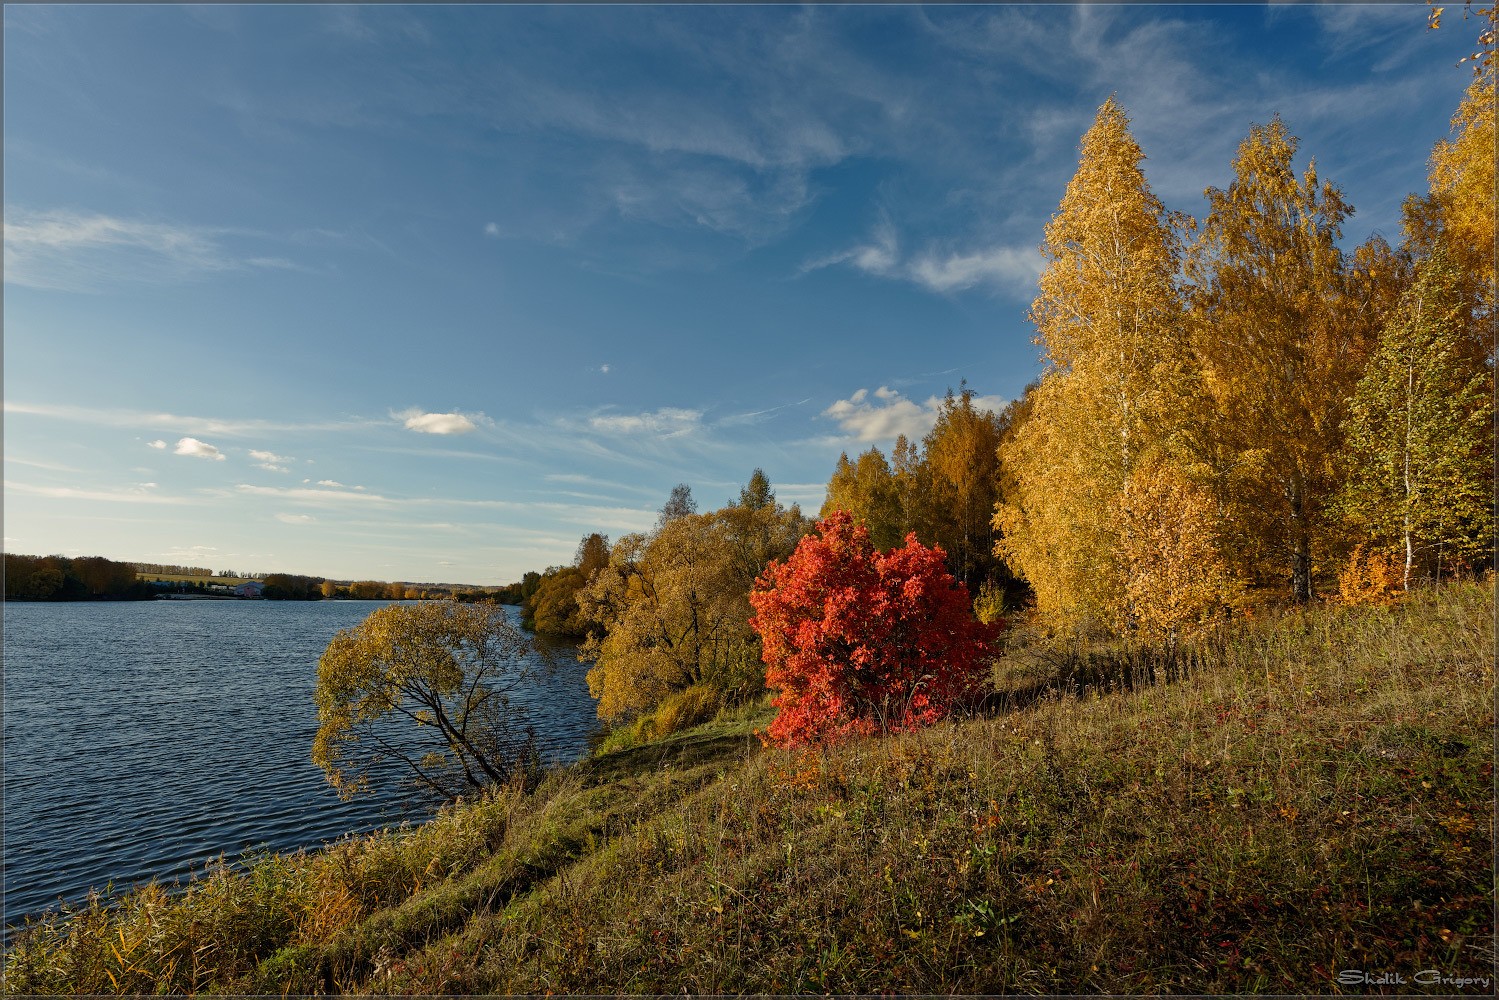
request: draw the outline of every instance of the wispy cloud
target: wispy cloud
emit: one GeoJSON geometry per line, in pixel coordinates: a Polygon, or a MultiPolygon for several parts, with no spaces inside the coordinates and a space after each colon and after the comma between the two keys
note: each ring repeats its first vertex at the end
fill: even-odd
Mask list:
{"type": "Polygon", "coordinates": [[[657,490],[636,484],[622,482],[579,473],[554,473],[543,476],[545,482],[592,487],[596,489],[633,493],[655,497],[657,490]]]}
{"type": "MultiPolygon", "coordinates": [[[[192,416],[155,412],[97,408],[60,404],[44,404],[5,400],[4,412],[37,416],[116,428],[120,426],[163,430],[193,435],[254,436],[277,432],[346,431],[368,428],[379,422],[367,419],[349,419],[336,421],[286,422],[252,418],[223,418],[192,416]]],[[[149,447],[158,447],[155,441],[149,447]]]]}
{"type": "Polygon", "coordinates": [[[254,269],[293,269],[300,266],[283,258],[256,254],[238,255],[225,246],[226,230],[58,210],[33,211],[8,206],[4,225],[5,281],[33,288],[72,291],[91,291],[119,283],[175,283],[217,273],[254,269]]]}
{"type": "Polygon", "coordinates": [[[290,468],[285,464],[295,461],[293,457],[280,456],[270,451],[252,449],[249,453],[252,459],[256,460],[257,467],[270,471],[281,473],[288,473],[290,468]]]}
{"type": "Polygon", "coordinates": [[[313,523],[317,520],[314,516],[306,514],[296,513],[288,513],[282,512],[275,515],[276,519],[284,523],[298,525],[313,523]]]}
{"type": "Polygon", "coordinates": [[[415,407],[392,413],[393,418],[402,421],[405,428],[420,433],[441,435],[464,434],[474,431],[481,424],[492,424],[491,420],[482,413],[467,414],[458,412],[437,413],[424,411],[419,408],[415,407]]]}
{"type": "Polygon", "coordinates": [[[183,437],[177,442],[173,454],[219,461],[223,461],[227,458],[217,447],[192,437],[183,437]]]}
{"type": "Polygon", "coordinates": [[[884,217],[877,223],[869,239],[846,250],[809,260],[799,268],[799,275],[835,265],[848,264],[860,270],[879,276],[893,276],[898,269],[899,259],[897,235],[889,217],[884,217]]]}
{"type": "Polygon", "coordinates": [[[772,419],[780,412],[789,408],[798,407],[812,401],[808,398],[794,402],[783,404],[765,409],[735,414],[720,418],[715,421],[715,426],[728,427],[752,425],[763,423],[772,419]]]}
{"type": "Polygon", "coordinates": [[[9,465],[22,465],[54,472],[75,473],[81,471],[75,467],[53,462],[22,458],[12,455],[4,455],[4,462],[9,465]]]}
{"type": "Polygon", "coordinates": [[[156,439],[148,443],[148,447],[158,450],[164,450],[167,446],[166,442],[160,439],[156,439]]]}
{"type": "Polygon", "coordinates": [[[822,504],[826,495],[826,483],[787,483],[772,485],[778,502],[785,505],[795,503],[800,505],[806,513],[815,514],[822,504]]]}
{"type": "Polygon", "coordinates": [[[846,250],[809,260],[798,269],[799,276],[832,266],[847,266],[877,277],[911,282],[937,293],[950,293],[986,284],[1021,299],[1030,295],[1042,270],[1042,259],[1037,251],[1008,246],[991,246],[967,252],[943,252],[930,248],[912,256],[902,255],[895,228],[887,216],[877,223],[868,239],[846,250]]]}
{"type": "Polygon", "coordinates": [[[673,438],[689,434],[699,428],[703,414],[701,410],[669,407],[664,407],[654,411],[636,414],[596,415],[589,419],[588,424],[594,430],[605,434],[644,435],[673,438]]]}
{"type": "Polygon", "coordinates": [[[243,495],[275,497],[307,503],[324,505],[345,502],[361,504],[390,504],[396,501],[376,493],[345,488],[333,489],[308,489],[293,487],[271,487],[248,484],[238,484],[235,489],[243,495]]]}
{"type": "Polygon", "coordinates": [[[111,503],[175,505],[191,504],[197,502],[190,498],[158,494],[147,488],[152,484],[141,484],[124,490],[106,490],[66,487],[40,486],[7,480],[4,483],[4,490],[9,493],[37,496],[53,499],[93,501],[111,503]]]}
{"type": "Polygon", "coordinates": [[[291,487],[271,487],[240,483],[235,488],[240,495],[293,502],[300,506],[327,507],[350,505],[360,509],[423,509],[449,507],[464,509],[485,509],[528,514],[547,513],[567,523],[616,530],[636,531],[647,529],[657,516],[654,509],[554,502],[515,501],[442,497],[394,497],[348,489],[314,489],[291,487]]]}

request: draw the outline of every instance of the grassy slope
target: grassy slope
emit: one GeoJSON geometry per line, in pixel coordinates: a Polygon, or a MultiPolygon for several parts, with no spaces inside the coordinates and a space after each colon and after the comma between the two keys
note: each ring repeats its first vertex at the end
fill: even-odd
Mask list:
{"type": "MultiPolygon", "coordinates": [[[[1062,652],[1019,642],[1002,666],[1005,707],[991,716],[803,755],[761,748],[750,731],[769,715],[719,722],[557,772],[530,796],[512,789],[395,836],[347,841],[320,855],[262,859],[247,876],[216,873],[178,901],[155,889],[129,897],[117,912],[95,905],[35,932],[7,956],[7,991],[578,992],[1336,992],[1339,969],[1492,976],[1493,599],[1490,587],[1463,586],[1419,595],[1399,608],[1324,610],[1246,626],[1176,675],[1161,655],[1062,652]]],[[[1453,992],[1450,987],[1409,985],[1389,990],[1453,992]]]]}

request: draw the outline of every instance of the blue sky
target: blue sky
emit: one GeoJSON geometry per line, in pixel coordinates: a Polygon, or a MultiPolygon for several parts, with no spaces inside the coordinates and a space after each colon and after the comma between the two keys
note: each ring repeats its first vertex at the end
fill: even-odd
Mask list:
{"type": "Polygon", "coordinates": [[[674,7],[670,6],[5,6],[4,549],[359,578],[498,583],[569,559],[583,533],[646,530],[675,482],[687,482],[704,510],[724,504],[759,466],[785,500],[815,511],[838,454],[925,433],[937,398],[964,378],[993,407],[1016,395],[1040,370],[1027,320],[1043,229],[1076,166],[1077,141],[1111,92],[1130,113],[1152,186],[1171,208],[1202,215],[1204,186],[1226,185],[1236,143],[1277,112],[1357,209],[1344,231],[1349,249],[1376,230],[1397,241],[1400,200],[1425,186],[1425,163],[1471,77],[1454,65],[1476,32],[1456,18],[1429,34],[1423,5],[1307,6],[674,7]]]}

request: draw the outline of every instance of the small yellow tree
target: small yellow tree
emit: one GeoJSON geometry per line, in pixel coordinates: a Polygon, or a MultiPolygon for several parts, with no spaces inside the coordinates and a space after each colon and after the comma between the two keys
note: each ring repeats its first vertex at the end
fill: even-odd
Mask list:
{"type": "Polygon", "coordinates": [[[682,514],[664,522],[653,535],[626,535],[611,551],[610,562],[579,592],[578,601],[592,631],[581,655],[593,664],[586,678],[601,719],[620,720],[651,710],[673,694],[701,684],[727,701],[764,688],[760,641],[749,626],[749,593],[755,578],[769,560],[788,556],[805,530],[801,512],[747,495],[744,502],[710,514],[682,514]]]}
{"type": "Polygon", "coordinates": [[[1146,641],[1172,643],[1189,636],[1221,618],[1224,609],[1233,604],[1238,591],[1218,551],[1216,509],[1212,495],[1166,462],[1154,462],[1136,469],[1118,515],[1118,558],[1126,579],[1119,619],[1126,630],[1146,641]]]}
{"type": "Polygon", "coordinates": [[[536,672],[528,641],[497,606],[435,601],[379,608],[355,628],[338,631],[320,659],[315,694],[319,722],[311,757],[345,799],[368,786],[371,773],[382,761],[391,760],[426,787],[447,798],[506,779],[534,748],[533,738],[512,716],[507,695],[536,672]],[[402,718],[431,737],[422,754],[422,743],[392,727],[402,718]]]}

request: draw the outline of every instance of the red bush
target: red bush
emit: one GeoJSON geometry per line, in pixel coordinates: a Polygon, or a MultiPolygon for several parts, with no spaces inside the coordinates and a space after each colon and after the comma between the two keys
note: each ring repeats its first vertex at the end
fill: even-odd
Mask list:
{"type": "Polygon", "coordinates": [[[794,746],[841,736],[907,729],[930,724],[979,691],[988,669],[989,648],[999,629],[974,620],[967,589],[947,572],[940,549],[928,548],[909,535],[904,546],[882,554],[874,551],[867,529],[839,510],[817,524],[817,533],[803,538],[786,563],[770,562],[749,597],[757,615],[750,622],[762,639],[767,686],[780,692],[774,703],[780,711],[767,732],[781,746],[794,746]]]}

